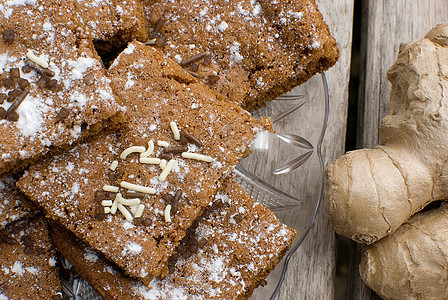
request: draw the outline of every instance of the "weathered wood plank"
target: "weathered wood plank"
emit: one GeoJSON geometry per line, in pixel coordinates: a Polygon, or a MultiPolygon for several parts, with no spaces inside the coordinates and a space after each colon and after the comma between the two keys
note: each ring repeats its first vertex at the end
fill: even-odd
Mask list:
{"type": "MultiPolygon", "coordinates": [[[[399,44],[408,42],[413,39],[423,37],[429,29],[439,23],[448,22],[448,0],[391,0],[375,1],[361,0],[363,8],[362,13],[361,54],[362,58],[361,69],[361,80],[359,98],[359,106],[357,142],[359,148],[371,148],[378,144],[379,140],[378,128],[380,120],[386,113],[387,103],[390,91],[390,84],[387,79],[387,71],[395,60],[398,52],[399,44]]],[[[360,246],[354,246],[356,249],[353,256],[354,260],[352,264],[349,291],[349,299],[377,299],[376,295],[363,284],[358,271],[360,246]]]]}

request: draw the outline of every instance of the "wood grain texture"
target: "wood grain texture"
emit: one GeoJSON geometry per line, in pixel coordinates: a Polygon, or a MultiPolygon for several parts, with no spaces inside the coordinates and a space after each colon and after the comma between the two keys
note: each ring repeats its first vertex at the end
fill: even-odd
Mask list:
{"type": "MultiPolygon", "coordinates": [[[[285,282],[277,298],[282,299],[333,299],[334,295],[335,259],[335,236],[334,231],[327,218],[325,204],[322,203],[314,225],[303,243],[292,258],[285,282]]],[[[323,152],[325,164],[329,164],[344,152],[345,144],[346,122],[348,99],[348,88],[350,68],[352,33],[353,1],[349,0],[334,1],[330,0],[318,0],[317,3],[340,49],[340,60],[333,68],[326,73],[328,82],[330,98],[330,113],[327,130],[324,141],[323,152]]]]}
{"type": "MultiPolygon", "coordinates": [[[[359,105],[357,143],[358,148],[371,148],[379,144],[379,123],[386,113],[390,89],[390,84],[387,79],[387,71],[394,62],[397,56],[400,43],[406,43],[414,39],[423,37],[432,27],[440,23],[448,22],[448,0],[393,0],[375,1],[361,0],[362,6],[361,54],[362,60],[360,74],[361,80],[359,98],[359,105]]],[[[359,253],[361,246],[353,245],[353,262],[350,270],[349,299],[378,299],[378,296],[364,285],[360,278],[358,268],[360,260],[359,253]]]]}
{"type": "Polygon", "coordinates": [[[361,87],[360,91],[361,107],[359,118],[358,146],[361,148],[366,147],[374,147],[379,142],[378,131],[379,122],[386,112],[386,108],[390,90],[390,84],[387,79],[387,71],[396,59],[400,43],[406,43],[413,39],[422,37],[434,26],[440,23],[448,22],[448,0],[393,0],[374,1],[362,0],[364,25],[363,26],[361,51],[363,58],[361,73],[361,87]]]}

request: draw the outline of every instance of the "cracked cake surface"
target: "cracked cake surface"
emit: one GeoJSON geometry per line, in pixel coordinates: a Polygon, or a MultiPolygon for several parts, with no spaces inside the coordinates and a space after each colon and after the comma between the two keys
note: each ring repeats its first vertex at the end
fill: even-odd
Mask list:
{"type": "Polygon", "coordinates": [[[31,167],[19,181],[18,186],[32,200],[42,206],[49,217],[57,220],[94,248],[100,251],[131,275],[146,282],[154,276],[166,274],[168,259],[193,222],[210,202],[220,186],[222,177],[230,172],[247,151],[248,146],[259,129],[256,120],[236,104],[222,100],[222,96],[200,83],[174,62],[165,58],[161,52],[137,42],[133,42],[120,55],[112,65],[109,71],[112,86],[128,110],[129,120],[126,126],[116,133],[104,136],[31,167]]]}
{"type": "Polygon", "coordinates": [[[199,220],[190,228],[174,256],[170,258],[170,272],[164,279],[153,279],[147,288],[140,282],[125,275],[113,264],[75,237],[68,231],[56,226],[52,230],[51,235],[56,246],[71,263],[76,271],[92,285],[104,299],[246,299],[276,265],[290,245],[295,236],[295,231],[279,222],[272,212],[256,202],[234,181],[230,180],[222,192],[218,193],[199,220]]]}

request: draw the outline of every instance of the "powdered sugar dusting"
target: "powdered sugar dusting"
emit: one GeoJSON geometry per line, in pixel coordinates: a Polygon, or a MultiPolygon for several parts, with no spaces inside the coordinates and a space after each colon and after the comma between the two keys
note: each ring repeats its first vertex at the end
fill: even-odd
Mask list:
{"type": "Polygon", "coordinates": [[[28,137],[42,132],[42,125],[44,122],[43,115],[46,110],[40,98],[35,97],[28,95],[21,104],[18,108],[17,111],[20,116],[19,120],[14,125],[21,131],[22,135],[28,137]]]}

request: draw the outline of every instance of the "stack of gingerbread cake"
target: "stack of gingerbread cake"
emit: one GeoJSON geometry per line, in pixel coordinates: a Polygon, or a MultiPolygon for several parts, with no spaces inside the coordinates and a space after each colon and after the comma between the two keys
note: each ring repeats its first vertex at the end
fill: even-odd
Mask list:
{"type": "Polygon", "coordinates": [[[72,0],[60,2],[48,0],[1,1],[0,6],[0,132],[0,246],[3,256],[0,262],[0,299],[62,297],[58,280],[55,251],[59,251],[88,282],[106,299],[245,299],[261,284],[289,248],[296,232],[279,221],[271,211],[254,201],[232,178],[232,170],[248,152],[253,139],[268,121],[254,119],[247,110],[258,107],[334,64],[338,56],[337,47],[313,1],[278,1],[277,5],[266,1],[168,1],[72,0]]]}

